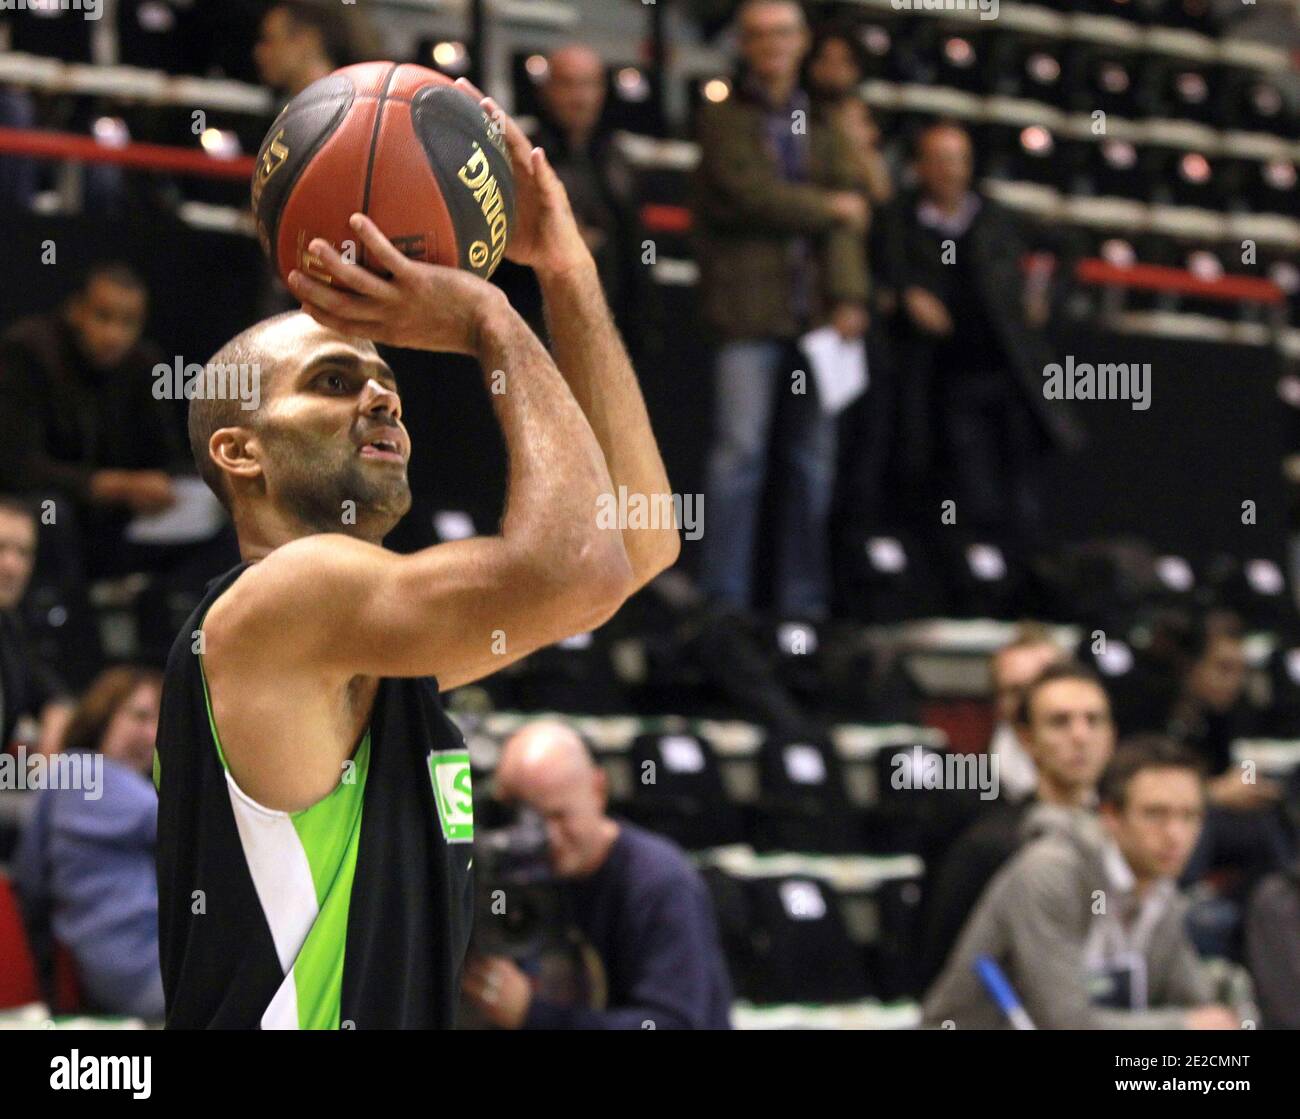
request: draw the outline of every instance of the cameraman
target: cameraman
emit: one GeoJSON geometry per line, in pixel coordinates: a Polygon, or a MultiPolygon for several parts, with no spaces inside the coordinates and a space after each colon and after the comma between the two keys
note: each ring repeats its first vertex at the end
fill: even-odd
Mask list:
{"type": "Polygon", "coordinates": [[[681,850],[669,840],[606,815],[606,779],[575,732],[561,724],[540,722],[527,725],[506,742],[494,783],[499,799],[526,804],[545,819],[551,870],[560,881],[571,916],[603,964],[607,993],[605,1010],[555,1005],[535,995],[527,975],[506,957],[471,956],[466,966],[463,988],[470,999],[494,1024],[506,1028],[553,1029],[728,1028],[732,993],[707,887],[681,850]]]}

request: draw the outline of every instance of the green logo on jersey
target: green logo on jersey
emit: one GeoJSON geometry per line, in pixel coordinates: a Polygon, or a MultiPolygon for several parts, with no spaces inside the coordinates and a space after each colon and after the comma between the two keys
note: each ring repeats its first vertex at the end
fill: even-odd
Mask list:
{"type": "Polygon", "coordinates": [[[448,843],[470,843],[474,838],[471,774],[468,751],[431,751],[428,762],[435,800],[444,837],[448,843]]]}

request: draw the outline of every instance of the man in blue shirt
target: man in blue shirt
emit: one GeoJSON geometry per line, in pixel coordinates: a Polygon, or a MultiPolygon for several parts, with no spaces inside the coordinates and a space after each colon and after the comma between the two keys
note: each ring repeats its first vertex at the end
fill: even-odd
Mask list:
{"type": "Polygon", "coordinates": [[[503,957],[473,957],[466,964],[464,992],[491,1022],[506,1028],[553,1029],[729,1028],[732,992],[707,886],[681,850],[667,839],[606,815],[606,778],[574,731],[557,723],[533,723],[519,731],[506,743],[496,775],[496,794],[500,799],[524,803],[545,818],[551,869],[563,884],[574,920],[603,964],[607,990],[606,1008],[600,1010],[556,1005],[534,994],[529,979],[513,961],[503,957]]]}

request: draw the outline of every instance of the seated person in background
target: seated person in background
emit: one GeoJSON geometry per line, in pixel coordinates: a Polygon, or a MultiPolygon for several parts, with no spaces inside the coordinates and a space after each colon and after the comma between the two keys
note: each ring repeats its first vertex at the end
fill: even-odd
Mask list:
{"type": "Polygon", "coordinates": [[[1205,828],[1182,879],[1188,885],[1214,870],[1232,868],[1242,874],[1243,893],[1264,874],[1281,869],[1290,857],[1280,803],[1283,788],[1275,781],[1249,774],[1231,760],[1231,742],[1242,734],[1247,663],[1243,625],[1239,617],[1227,611],[1210,611],[1194,617],[1170,616],[1157,626],[1153,649],[1165,660],[1173,680],[1174,695],[1164,726],[1165,732],[1183,742],[1201,758],[1207,773],[1208,810],[1205,828]]]}
{"type": "Polygon", "coordinates": [[[926,997],[922,1014],[928,1027],[952,1020],[958,1029],[1007,1028],[1007,1020],[973,971],[976,959],[987,955],[999,965],[1039,1029],[1235,1029],[1241,1024],[1229,1008],[1212,1004],[1211,986],[1185,930],[1186,905],[1175,883],[1196,841],[1204,811],[1204,783],[1196,758],[1171,739],[1144,737],[1123,742],[1100,779],[1100,818],[1076,813],[1069,824],[1025,846],[993,879],[963,932],[941,976],[926,997]]]}
{"type": "Polygon", "coordinates": [[[1115,748],[1115,733],[1109,700],[1100,680],[1090,669],[1078,664],[1063,663],[1050,665],[1024,693],[1016,719],[1016,733],[1038,770],[1035,796],[1014,802],[1001,797],[956,840],[934,878],[923,928],[922,980],[927,986],[939,972],[988,882],[1023,843],[1038,837],[1059,824],[1069,827],[1071,813],[1095,811],[1098,781],[1115,748]]]}
{"type": "Polygon", "coordinates": [[[36,520],[32,508],[18,499],[0,495],[0,753],[14,741],[20,719],[29,718],[37,722],[36,747],[42,754],[56,751],[72,710],[72,703],[63,684],[49,668],[37,661],[29,649],[19,614],[19,607],[33,571],[37,540],[36,520]]]}
{"type": "Polygon", "coordinates": [[[153,393],[153,369],[163,358],[157,346],[142,337],[147,308],[147,291],[141,279],[123,263],[102,263],[91,266],[74,293],[60,310],[19,320],[0,337],[0,488],[55,501],[60,529],[75,520],[81,539],[77,557],[88,577],[119,573],[123,528],[132,514],[160,512],[175,501],[169,473],[188,462],[178,423],[153,393]]]}
{"type": "Polygon", "coordinates": [[[1064,651],[1052,640],[1046,628],[1036,625],[1021,626],[1013,641],[994,654],[990,662],[990,673],[995,695],[997,722],[986,750],[997,759],[1001,794],[1011,802],[1023,800],[1034,794],[1038,781],[1035,764],[1017,726],[1027,687],[1050,665],[1065,659],[1064,651]]]}
{"type": "Polygon", "coordinates": [[[523,802],[545,818],[552,871],[563,883],[572,918],[600,959],[605,971],[607,1006],[601,1010],[553,1005],[533,995],[529,978],[505,957],[474,957],[467,961],[463,986],[468,997],[494,1023],[505,1028],[566,1029],[677,1028],[729,1029],[732,994],[708,887],[683,853],[669,840],[605,815],[607,780],[576,733],[561,724],[535,723],[519,731],[506,743],[496,775],[496,795],[502,800],[523,802]]]}
{"type": "MultiPolygon", "coordinates": [[[[1283,871],[1266,876],[1255,889],[1247,912],[1245,924],[1245,962],[1253,979],[1265,1026],[1271,1029],[1300,1029],[1300,859],[1296,859],[1283,871]]],[[[1289,784],[1287,806],[1294,831],[1300,832],[1300,769],[1293,773],[1289,784]]]]}
{"type": "Polygon", "coordinates": [[[70,949],[88,1010],[162,1021],[164,1008],[158,949],[158,902],[155,865],[157,798],[150,779],[161,695],[161,674],[149,669],[114,668],[103,673],[88,690],[73,716],[63,742],[65,752],[82,760],[80,788],[63,787],[43,789],[15,856],[14,877],[40,966],[46,969],[53,942],[70,949]]]}

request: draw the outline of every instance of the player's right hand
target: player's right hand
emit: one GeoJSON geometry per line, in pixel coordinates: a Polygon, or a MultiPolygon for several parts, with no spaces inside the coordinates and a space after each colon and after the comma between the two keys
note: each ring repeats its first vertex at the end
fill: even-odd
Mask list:
{"type": "Polygon", "coordinates": [[[402,254],[367,216],[354,213],[349,224],[365,246],[369,263],[390,273],[386,277],[345,259],[322,238],[307,246],[334,282],[326,283],[295,269],[289,276],[289,287],[302,302],[304,311],[322,325],[339,333],[399,347],[474,355],[478,354],[480,331],[485,317],[508,306],[502,291],[468,271],[413,261],[402,254]]]}

